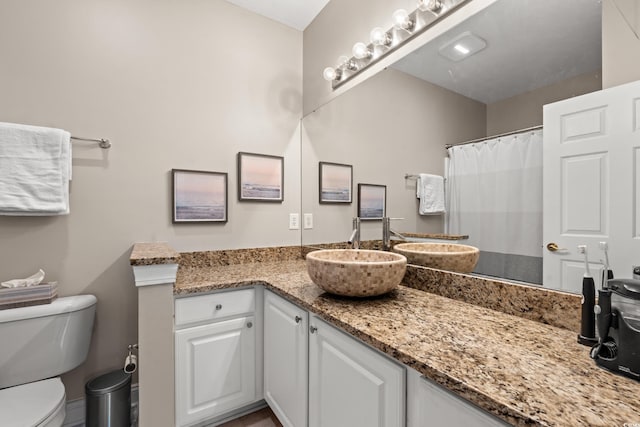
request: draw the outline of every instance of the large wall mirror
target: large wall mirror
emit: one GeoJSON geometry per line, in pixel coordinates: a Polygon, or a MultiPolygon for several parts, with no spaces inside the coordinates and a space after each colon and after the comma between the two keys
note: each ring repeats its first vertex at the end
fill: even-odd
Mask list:
{"type": "MultiPolygon", "coordinates": [[[[542,105],[601,89],[601,5],[599,0],[498,0],[458,26],[437,37],[404,58],[304,117],[302,123],[302,213],[313,213],[313,228],[302,230],[302,245],[311,246],[347,241],[351,233],[353,217],[357,214],[357,188],[359,183],[386,186],[386,215],[393,218],[391,227],[400,233],[443,234],[448,222],[443,215],[422,215],[418,213],[419,201],[416,197],[416,180],[404,176],[425,173],[445,176],[446,146],[542,125],[542,105]],[[320,203],[319,162],[351,165],[353,174],[352,203],[320,203]],[[470,34],[479,37],[485,45],[480,51],[460,60],[450,60],[442,50],[460,37],[470,34]]],[[[530,223],[534,254],[527,254],[528,269],[534,272],[525,281],[542,286],[542,205],[538,202],[531,214],[541,219],[530,223]]],[[[363,221],[361,240],[382,239],[381,221],[363,221]]],[[[469,243],[474,244],[474,234],[457,230],[469,235],[469,243]]],[[[519,239],[511,229],[511,239],[519,239]]]]}

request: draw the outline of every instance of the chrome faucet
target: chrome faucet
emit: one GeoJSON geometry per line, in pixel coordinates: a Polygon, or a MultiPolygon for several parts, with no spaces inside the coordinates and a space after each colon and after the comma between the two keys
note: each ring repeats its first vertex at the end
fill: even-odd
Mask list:
{"type": "Polygon", "coordinates": [[[388,251],[391,247],[391,237],[392,235],[402,240],[406,240],[406,237],[399,233],[391,229],[390,224],[390,220],[401,220],[405,218],[397,218],[383,217],[382,220],[382,226],[383,224],[382,232],[383,250],[388,251]]]}
{"type": "Polygon", "coordinates": [[[353,230],[349,239],[347,243],[354,249],[359,249],[360,241],[360,218],[358,217],[354,217],[352,222],[353,230]]]}

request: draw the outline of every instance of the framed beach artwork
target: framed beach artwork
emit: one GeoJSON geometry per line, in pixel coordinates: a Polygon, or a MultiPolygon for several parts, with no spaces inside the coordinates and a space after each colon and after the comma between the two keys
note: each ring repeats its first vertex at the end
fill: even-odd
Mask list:
{"type": "Polygon", "coordinates": [[[352,203],[352,165],[341,164],[326,162],[319,162],[319,203],[325,204],[344,203],[348,204],[352,203]]]}
{"type": "Polygon", "coordinates": [[[386,185],[362,184],[358,184],[358,216],[363,220],[379,220],[386,216],[386,185]]]}
{"type": "Polygon", "coordinates": [[[277,156],[240,152],[237,154],[238,176],[238,197],[239,201],[283,202],[284,173],[284,157],[277,156]]]}
{"type": "Polygon", "coordinates": [[[173,223],[212,222],[227,222],[227,173],[176,169],[172,169],[173,205],[173,223]]]}

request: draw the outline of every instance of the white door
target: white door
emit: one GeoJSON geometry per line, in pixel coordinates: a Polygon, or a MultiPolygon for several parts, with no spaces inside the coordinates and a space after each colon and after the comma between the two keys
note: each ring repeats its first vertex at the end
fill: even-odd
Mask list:
{"type": "Polygon", "coordinates": [[[548,287],[580,293],[584,266],[582,255],[577,250],[577,245],[587,245],[592,274],[599,287],[604,256],[599,247],[600,242],[608,242],[611,266],[616,277],[631,277],[633,265],[640,265],[640,150],[640,81],[549,104],[544,107],[543,240],[545,246],[555,243],[559,250],[543,249],[543,284],[548,287]]]}
{"type": "Polygon", "coordinates": [[[254,316],[249,316],[175,331],[176,359],[176,425],[182,426],[213,417],[235,408],[242,406],[255,400],[255,337],[254,316]]]}
{"type": "Polygon", "coordinates": [[[310,320],[309,353],[309,427],[404,427],[405,411],[405,369],[377,352],[322,321],[313,315],[310,320]]]}
{"type": "Polygon", "coordinates": [[[265,399],[284,427],[305,427],[307,422],[308,364],[308,317],[307,312],[266,290],[264,302],[264,393],[265,399]]]}

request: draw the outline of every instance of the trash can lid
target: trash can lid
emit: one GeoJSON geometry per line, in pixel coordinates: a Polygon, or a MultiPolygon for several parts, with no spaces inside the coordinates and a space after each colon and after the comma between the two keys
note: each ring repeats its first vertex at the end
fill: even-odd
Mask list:
{"type": "Polygon", "coordinates": [[[86,383],[85,390],[88,395],[99,395],[109,393],[120,389],[130,384],[131,382],[131,374],[126,373],[122,370],[119,369],[99,376],[86,383]]]}

